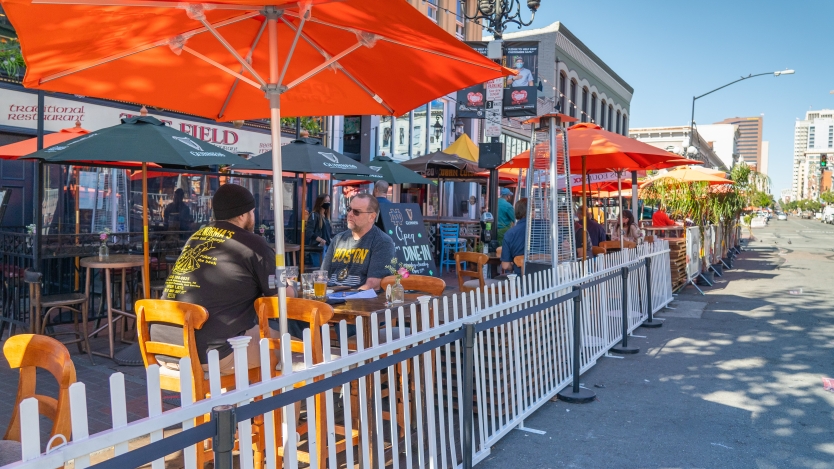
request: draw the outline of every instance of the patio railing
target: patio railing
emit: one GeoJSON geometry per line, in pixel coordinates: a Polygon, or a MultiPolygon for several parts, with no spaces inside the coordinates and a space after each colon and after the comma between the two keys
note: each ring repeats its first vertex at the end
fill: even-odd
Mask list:
{"type": "MultiPolygon", "coordinates": [[[[524,420],[574,380],[574,356],[578,356],[580,373],[592,367],[612,346],[672,300],[668,243],[662,241],[585,262],[560,265],[556,271],[539,272],[466,294],[439,298],[421,297],[420,303],[371,315],[371,347],[365,348],[360,317],[355,352],[342,340],[338,358],[333,357],[327,340],[323,348],[324,362],[314,365],[309,329],[304,334],[304,366],[258,383],[248,383],[245,346],[248,339],[232,338],[236,367],[236,390],[221,393],[217,352],[209,352],[210,399],[193,402],[190,372],[180,371],[182,407],[162,412],[158,365],[147,368],[148,417],[128,424],[123,374],[110,376],[113,429],[88,436],[85,385],[77,382],[70,387],[73,438],[69,443],[42,454],[36,402],[30,398],[20,404],[23,427],[23,461],[6,467],[40,469],[73,463],[77,469],[89,466],[120,469],[152,463],[153,469],[164,468],[164,457],[176,453],[185,468],[197,468],[197,449],[212,438],[215,468],[230,467],[236,427],[239,437],[240,467],[249,469],[262,460],[266,468],[297,468],[300,460],[312,467],[381,467],[466,467],[487,457],[492,446],[514,428],[524,428],[524,420]],[[261,452],[252,453],[252,425],[258,426],[261,452]],[[358,436],[337,453],[337,441],[356,432],[358,436]],[[147,437],[149,443],[128,452],[128,442],[147,437]],[[307,413],[302,422],[296,415],[296,403],[303,403],[307,413]],[[212,412],[212,421],[194,426],[195,419],[212,412]],[[296,431],[303,421],[307,428],[300,436],[296,431]],[[580,317],[580,328],[574,328],[574,317],[580,317]],[[279,424],[273,418],[280,411],[279,424]]],[[[293,359],[287,335],[280,351],[287,363],[293,359]]],[[[268,363],[270,351],[265,341],[261,343],[261,363],[268,363]]],[[[338,324],[342,337],[347,337],[347,323],[338,324]]],[[[182,359],[179,370],[190,370],[188,359],[182,359]]],[[[330,337],[330,325],[323,325],[322,337],[330,337]]]]}

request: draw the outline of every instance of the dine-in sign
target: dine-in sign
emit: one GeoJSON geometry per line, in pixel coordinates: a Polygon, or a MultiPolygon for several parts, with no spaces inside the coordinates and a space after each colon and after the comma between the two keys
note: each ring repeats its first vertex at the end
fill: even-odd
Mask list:
{"type": "Polygon", "coordinates": [[[433,246],[426,232],[422,215],[420,205],[409,203],[407,204],[384,204],[380,206],[383,226],[385,231],[394,241],[397,258],[401,263],[411,265],[411,274],[434,276],[438,275],[433,255],[433,246]]]}

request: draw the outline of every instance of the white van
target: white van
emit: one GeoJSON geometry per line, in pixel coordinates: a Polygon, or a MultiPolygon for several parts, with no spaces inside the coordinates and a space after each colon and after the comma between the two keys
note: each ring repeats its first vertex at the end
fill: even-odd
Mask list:
{"type": "Polygon", "coordinates": [[[822,222],[830,224],[834,224],[834,205],[828,205],[830,206],[826,206],[822,213],[822,219],[821,217],[822,222]]]}

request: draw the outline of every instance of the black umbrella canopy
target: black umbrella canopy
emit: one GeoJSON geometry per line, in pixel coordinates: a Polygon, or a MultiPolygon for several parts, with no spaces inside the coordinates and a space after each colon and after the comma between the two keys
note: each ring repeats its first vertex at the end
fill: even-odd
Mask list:
{"type": "MultiPolygon", "coordinates": [[[[420,184],[434,184],[434,182],[405,167],[389,158],[385,156],[377,156],[374,160],[369,163],[368,167],[378,172],[382,179],[387,182],[393,184],[401,184],[405,183],[420,184]]],[[[337,174],[336,179],[365,179],[366,176],[355,174],[337,174]]]]}
{"type": "Polygon", "coordinates": [[[258,166],[233,153],[174,129],[150,115],[122,119],[122,124],[92,132],[47,148],[32,154],[27,158],[38,158],[51,163],[93,161],[154,163],[189,167],[223,165],[230,165],[236,168],[258,168],[258,166]]]}
{"type": "MultiPolygon", "coordinates": [[[[352,173],[373,180],[380,180],[383,178],[378,173],[367,166],[348,157],[323,146],[317,142],[312,144],[302,140],[293,140],[289,144],[281,146],[282,167],[283,171],[299,173],[352,173]]],[[[257,156],[248,161],[257,165],[261,169],[272,170],[272,155],[271,151],[257,156]]]]}
{"type": "Polygon", "coordinates": [[[462,158],[456,155],[448,154],[441,151],[428,154],[403,162],[402,166],[414,171],[425,173],[428,165],[447,166],[471,172],[476,172],[480,171],[476,163],[462,158]]]}

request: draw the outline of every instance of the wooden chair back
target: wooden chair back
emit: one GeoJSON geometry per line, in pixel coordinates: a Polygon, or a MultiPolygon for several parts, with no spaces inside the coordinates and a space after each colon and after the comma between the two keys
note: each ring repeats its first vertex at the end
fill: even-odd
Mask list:
{"type": "MultiPolygon", "coordinates": [[[[613,248],[620,249],[620,240],[612,240],[610,241],[602,241],[599,246],[606,249],[613,248]]],[[[636,243],[631,241],[623,240],[623,248],[627,249],[631,249],[636,248],[636,243]]]]}
{"type": "Polygon", "coordinates": [[[11,368],[20,368],[20,373],[17,395],[9,425],[3,439],[8,440],[21,441],[21,424],[18,405],[25,399],[33,397],[39,402],[39,413],[53,421],[50,438],[58,434],[64,435],[68,442],[71,438],[71,429],[69,391],[70,385],[76,382],[76,374],[74,365],[66,347],[57,340],[46,336],[30,334],[21,334],[10,337],[3,346],[3,353],[11,368]],[[57,380],[59,390],[57,398],[36,394],[36,373],[38,368],[48,371],[57,380]]]}
{"type": "MultiPolygon", "coordinates": [[[[135,308],[137,319],[138,340],[145,367],[159,363],[156,356],[162,355],[178,359],[187,357],[191,358],[191,368],[195,401],[204,399],[208,391],[205,387],[204,373],[196,347],[195,331],[203,326],[208,318],[208,312],[204,307],[189,303],[155,299],[144,299],[136,302],[135,308]],[[183,340],[183,345],[176,345],[152,340],[150,334],[150,326],[154,323],[161,323],[182,328],[183,340]]],[[[179,378],[164,375],[160,375],[160,384],[163,389],[176,392],[180,390],[179,378]]]]}
{"type": "Polygon", "coordinates": [[[485,280],[483,276],[483,268],[488,260],[488,256],[482,253],[468,252],[457,252],[455,255],[456,270],[458,279],[459,287],[462,292],[467,291],[464,287],[464,277],[479,280],[479,288],[483,288],[485,284],[485,280]],[[462,265],[463,263],[476,264],[475,270],[465,270],[462,265]]]}
{"type": "Polygon", "coordinates": [[[513,262],[516,267],[518,267],[521,271],[521,275],[524,275],[525,268],[524,263],[524,255],[518,255],[513,258],[513,262]]]}
{"type": "MultiPolygon", "coordinates": [[[[310,324],[310,330],[314,364],[323,362],[323,354],[321,330],[321,326],[329,322],[335,313],[332,306],[320,301],[297,298],[287,298],[287,318],[306,322],[310,324]]],[[[278,297],[262,297],[255,300],[255,308],[259,319],[260,337],[269,341],[270,350],[280,350],[280,339],[272,339],[269,330],[269,319],[278,319],[280,315],[278,297]]],[[[293,338],[291,342],[291,351],[304,353],[303,342],[293,338]]],[[[274,370],[278,359],[277,354],[272,354],[273,363],[270,369],[274,370]]]]}
{"type": "Polygon", "coordinates": [[[647,235],[644,239],[645,242],[648,243],[653,243],[655,242],[655,238],[654,235],[647,235]]]}
{"type": "Polygon", "coordinates": [[[597,246],[592,246],[592,252],[595,256],[598,255],[603,255],[607,253],[607,252],[606,248],[597,246]]]}
{"type": "MultiPolygon", "coordinates": [[[[440,278],[420,275],[409,275],[409,277],[401,280],[404,289],[417,291],[434,296],[442,296],[446,286],[445,281],[440,278]]],[[[381,288],[384,292],[388,286],[395,283],[396,277],[392,275],[386,277],[381,280],[381,288]]]]}

